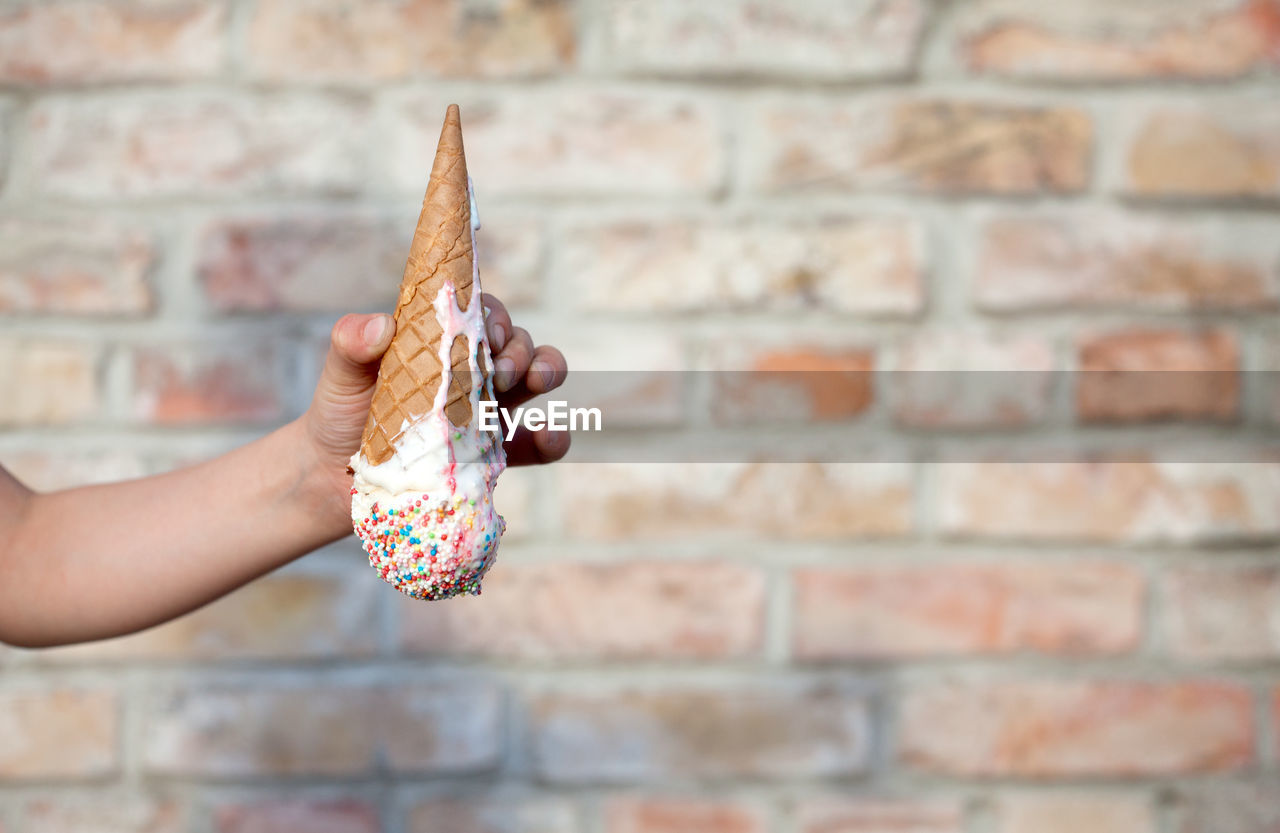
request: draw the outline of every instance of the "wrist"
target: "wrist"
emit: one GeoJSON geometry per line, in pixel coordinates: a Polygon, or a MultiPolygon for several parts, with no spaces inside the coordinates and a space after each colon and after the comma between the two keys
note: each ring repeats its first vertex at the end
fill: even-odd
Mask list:
{"type": "Polygon", "coordinates": [[[290,460],[294,461],[295,479],[292,497],[297,509],[323,538],[320,544],[336,540],[351,533],[350,514],[350,479],[345,470],[345,460],[338,464],[328,455],[323,454],[311,433],[305,415],[280,428],[290,460]]]}

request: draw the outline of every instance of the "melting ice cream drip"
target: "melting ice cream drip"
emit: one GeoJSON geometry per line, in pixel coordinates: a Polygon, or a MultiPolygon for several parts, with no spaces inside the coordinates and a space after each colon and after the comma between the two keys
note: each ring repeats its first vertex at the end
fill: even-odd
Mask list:
{"type": "Polygon", "coordinates": [[[493,507],[492,492],[496,478],[506,467],[505,455],[499,436],[479,429],[479,403],[482,387],[486,398],[493,399],[491,350],[485,330],[478,265],[475,261],[475,232],[479,227],[472,184],[468,177],[473,261],[472,297],[465,312],[458,306],[456,288],[446,280],[432,303],[442,332],[438,354],[443,373],[430,412],[401,426],[392,458],[379,465],[370,465],[359,452],[354,456],[353,519],[371,563],[383,578],[408,595],[423,599],[444,598],[462,593],[480,594],[480,581],[493,562],[505,522],[493,507]],[[465,426],[453,427],[445,411],[453,378],[451,351],[456,337],[466,336],[470,379],[483,381],[469,386],[472,419],[465,426]],[[481,375],[480,350],[487,357],[488,373],[481,375]]]}

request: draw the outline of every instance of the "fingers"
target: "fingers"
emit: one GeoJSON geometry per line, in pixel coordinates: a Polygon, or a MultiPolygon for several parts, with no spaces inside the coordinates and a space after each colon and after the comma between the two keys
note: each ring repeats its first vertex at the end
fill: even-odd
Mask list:
{"type": "Polygon", "coordinates": [[[514,327],[506,344],[494,359],[494,368],[495,372],[494,383],[497,392],[502,393],[511,389],[525,376],[530,367],[534,351],[533,341],[525,328],[514,327]]]}
{"type": "Polygon", "coordinates": [[[564,457],[570,446],[570,433],[566,431],[551,431],[545,428],[537,431],[531,431],[521,425],[511,441],[503,444],[509,466],[519,466],[543,464],[556,461],[564,457]]]}
{"type": "Polygon", "coordinates": [[[541,345],[534,350],[529,362],[528,368],[520,378],[499,397],[500,404],[509,408],[518,406],[542,394],[552,391],[564,383],[568,373],[567,364],[563,355],[557,348],[547,345],[541,345]]]}
{"type": "Polygon", "coordinates": [[[502,351],[513,329],[510,316],[504,305],[495,297],[486,293],[482,297],[482,303],[486,310],[486,333],[488,337],[490,349],[495,357],[502,351]]]}
{"type": "Polygon", "coordinates": [[[395,328],[394,318],[385,314],[362,315],[349,314],[338,320],[331,332],[331,343],[320,382],[338,394],[364,391],[377,375],[379,360],[390,344],[395,328]]]}

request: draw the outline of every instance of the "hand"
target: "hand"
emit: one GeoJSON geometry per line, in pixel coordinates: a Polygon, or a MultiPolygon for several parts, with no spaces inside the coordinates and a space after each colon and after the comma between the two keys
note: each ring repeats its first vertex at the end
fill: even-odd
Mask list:
{"type": "MultiPolygon", "coordinates": [[[[332,329],[330,349],[310,407],[302,418],[306,439],[316,459],[317,476],[333,482],[326,492],[340,494],[345,503],[350,484],[344,473],[350,458],[359,448],[376,380],[379,360],[388,347],[395,329],[394,318],[384,314],[365,315],[349,314],[340,319],[332,329]]],[[[501,407],[512,408],[561,385],[568,374],[564,355],[552,346],[535,347],[527,330],[513,326],[504,304],[486,293],[481,300],[486,310],[487,333],[494,355],[495,387],[501,407]]],[[[569,447],[568,433],[543,429],[532,433],[521,427],[511,442],[505,444],[509,465],[525,465],[551,462],[563,458],[569,447]]]]}

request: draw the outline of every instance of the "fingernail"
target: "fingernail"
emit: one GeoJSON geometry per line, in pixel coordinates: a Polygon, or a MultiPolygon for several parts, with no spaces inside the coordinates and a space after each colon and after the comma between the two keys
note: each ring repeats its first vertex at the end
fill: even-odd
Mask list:
{"type": "Polygon", "coordinates": [[[507,336],[505,327],[499,323],[491,323],[489,329],[490,350],[495,353],[502,350],[506,342],[507,336]]]}
{"type": "Polygon", "coordinates": [[[389,316],[383,315],[378,315],[367,322],[363,329],[363,336],[366,343],[370,345],[378,344],[385,335],[390,325],[390,320],[389,316]]]}
{"type": "Polygon", "coordinates": [[[554,369],[548,363],[541,361],[535,361],[531,366],[531,371],[536,372],[540,380],[542,389],[545,391],[549,389],[554,378],[554,369]]]}
{"type": "Polygon", "coordinates": [[[494,364],[495,376],[495,388],[500,392],[505,392],[513,386],[515,381],[515,361],[508,357],[504,357],[496,360],[494,364]]]}

